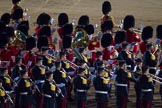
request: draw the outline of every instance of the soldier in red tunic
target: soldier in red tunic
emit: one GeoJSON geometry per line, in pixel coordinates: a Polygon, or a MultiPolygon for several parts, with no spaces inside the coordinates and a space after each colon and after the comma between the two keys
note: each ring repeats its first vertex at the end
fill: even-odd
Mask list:
{"type": "MultiPolygon", "coordinates": [[[[28,37],[26,40],[26,50],[27,50],[24,56],[24,62],[28,69],[30,71],[31,68],[35,65],[37,56],[36,51],[37,51],[35,47],[36,47],[36,39],[33,37],[28,37]]],[[[31,76],[31,71],[30,73],[29,71],[29,76],[31,76]]]]}
{"type": "Polygon", "coordinates": [[[118,52],[119,54],[122,50],[122,43],[126,41],[126,35],[125,31],[117,31],[117,32],[114,39],[115,41],[115,48],[118,52]]]}
{"type": "Polygon", "coordinates": [[[147,26],[143,29],[142,33],[142,37],[141,35],[143,42],[140,43],[140,50],[142,54],[144,54],[146,50],[146,44],[149,43],[149,40],[152,39],[153,35],[153,28],[151,26],[147,26]]]}
{"type": "Polygon", "coordinates": [[[106,2],[103,2],[102,6],[102,10],[103,16],[101,18],[101,26],[105,21],[110,20],[113,22],[114,27],[119,27],[117,26],[119,25],[115,24],[114,19],[109,13],[111,12],[112,8],[111,7],[111,3],[108,1],[104,1],[106,2]]]}
{"type": "Polygon", "coordinates": [[[129,44],[133,44],[131,49],[132,53],[136,54],[139,50],[139,47],[138,42],[142,41],[140,40],[140,36],[136,33],[135,33],[133,29],[135,25],[135,20],[134,16],[130,15],[127,15],[124,19],[124,29],[126,32],[126,40],[129,44]]]}

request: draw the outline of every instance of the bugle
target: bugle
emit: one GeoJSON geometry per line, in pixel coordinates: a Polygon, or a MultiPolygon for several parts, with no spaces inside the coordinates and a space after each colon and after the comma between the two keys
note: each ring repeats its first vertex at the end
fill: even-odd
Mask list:
{"type": "Polygon", "coordinates": [[[158,82],[156,83],[162,84],[162,82],[158,80],[162,80],[162,78],[159,77],[150,73],[148,75],[152,77],[153,79],[153,81],[158,82]]]}
{"type": "Polygon", "coordinates": [[[14,103],[10,96],[2,86],[2,89],[5,93],[6,94],[9,101],[13,104],[14,104],[14,103]]]}
{"type": "Polygon", "coordinates": [[[56,84],[55,80],[52,80],[53,83],[60,92],[60,93],[62,97],[63,99],[64,97],[64,96],[60,87],[56,84]]]}
{"type": "Polygon", "coordinates": [[[42,94],[41,93],[38,87],[34,81],[31,80],[33,79],[28,78],[28,79],[32,84],[32,86],[33,84],[35,88],[38,92],[38,93],[42,94]]]}

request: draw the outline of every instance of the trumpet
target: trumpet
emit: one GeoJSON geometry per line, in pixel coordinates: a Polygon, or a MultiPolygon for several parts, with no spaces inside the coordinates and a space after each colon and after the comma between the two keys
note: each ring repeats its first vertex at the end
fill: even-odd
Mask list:
{"type": "Polygon", "coordinates": [[[62,97],[63,99],[64,97],[64,96],[61,89],[60,88],[56,83],[55,80],[52,80],[53,83],[57,88],[59,90],[62,97]]]}
{"type": "Polygon", "coordinates": [[[72,62],[66,59],[66,62],[70,63],[73,69],[80,67],[79,66],[72,62]]]}
{"type": "Polygon", "coordinates": [[[8,74],[7,76],[15,85],[16,87],[18,85],[8,74]]]}
{"type": "Polygon", "coordinates": [[[158,82],[156,83],[162,84],[162,82],[158,80],[162,80],[162,78],[159,77],[150,73],[148,75],[152,77],[153,79],[153,81],[158,82]]]}
{"type": "Polygon", "coordinates": [[[6,94],[9,101],[13,104],[14,104],[14,103],[9,94],[8,95],[6,91],[3,86],[2,89],[5,93],[6,94]]]}
{"type": "Polygon", "coordinates": [[[33,84],[35,88],[38,92],[38,93],[42,94],[41,93],[38,87],[34,81],[32,81],[29,77],[28,79],[32,84],[32,86],[33,84]]]}

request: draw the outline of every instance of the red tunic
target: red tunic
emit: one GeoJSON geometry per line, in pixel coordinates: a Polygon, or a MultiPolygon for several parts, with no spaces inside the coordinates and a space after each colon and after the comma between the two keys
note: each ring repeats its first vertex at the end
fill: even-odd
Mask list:
{"type": "Polygon", "coordinates": [[[95,42],[96,41],[90,41],[89,45],[88,46],[88,50],[92,51],[92,54],[90,59],[88,60],[91,62],[95,62],[97,57],[96,53],[95,48],[99,48],[100,46],[100,42],[99,41],[95,42]]]}
{"type": "Polygon", "coordinates": [[[144,54],[146,50],[146,46],[147,42],[144,42],[144,41],[140,43],[140,50],[142,54],[144,54]]]}
{"type": "Polygon", "coordinates": [[[135,42],[137,44],[135,44],[133,49],[132,52],[135,53],[138,51],[139,51],[139,47],[138,42],[142,41],[141,40],[139,36],[139,35],[134,32],[130,30],[127,30],[126,32],[127,38],[126,36],[126,41],[131,44],[131,43],[135,42]]]}
{"type": "MultiPolygon", "coordinates": [[[[11,72],[11,69],[14,64],[12,57],[11,51],[6,49],[0,49],[0,60],[2,61],[6,61],[10,62],[8,67],[7,67],[9,72],[11,72]]],[[[5,65],[4,64],[4,66],[5,66],[5,65]]]]}
{"type": "Polygon", "coordinates": [[[116,61],[114,57],[115,51],[113,47],[111,51],[109,51],[106,49],[105,49],[101,52],[103,52],[103,60],[105,61],[112,60],[112,63],[108,65],[113,66],[111,65],[116,64],[116,61]]]}

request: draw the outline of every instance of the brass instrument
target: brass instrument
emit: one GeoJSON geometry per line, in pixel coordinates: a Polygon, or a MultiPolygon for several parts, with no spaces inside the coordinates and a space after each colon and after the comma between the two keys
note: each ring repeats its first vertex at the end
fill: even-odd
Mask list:
{"type": "Polygon", "coordinates": [[[9,94],[8,95],[6,91],[2,86],[2,89],[5,93],[6,94],[9,101],[13,104],[14,104],[14,103],[9,94]]]}
{"type": "Polygon", "coordinates": [[[42,94],[41,93],[38,87],[34,81],[32,81],[29,77],[28,79],[32,84],[38,92],[38,93],[42,94]]]}
{"type": "Polygon", "coordinates": [[[19,45],[23,44],[24,45],[27,38],[27,36],[22,32],[18,30],[15,30],[14,33],[16,37],[11,43],[12,44],[16,46],[19,46],[22,47],[19,45]]]}
{"type": "Polygon", "coordinates": [[[75,36],[72,42],[72,46],[73,48],[82,47],[87,47],[89,44],[89,39],[87,33],[84,29],[80,28],[77,28],[74,33],[75,35],[75,36]]]}
{"type": "Polygon", "coordinates": [[[148,75],[152,77],[153,79],[153,81],[158,82],[156,83],[162,84],[162,82],[158,80],[162,80],[162,78],[159,77],[155,75],[149,73],[148,75]]]}
{"type": "Polygon", "coordinates": [[[17,85],[17,83],[8,75],[6,76],[13,82],[16,87],[17,85]]]}
{"type": "Polygon", "coordinates": [[[79,66],[72,62],[66,59],[67,62],[71,64],[72,68],[78,68],[79,66]]]}
{"type": "Polygon", "coordinates": [[[53,83],[57,88],[59,90],[62,97],[63,99],[64,97],[64,96],[59,86],[58,87],[55,81],[56,80],[52,80],[53,83]]]}

